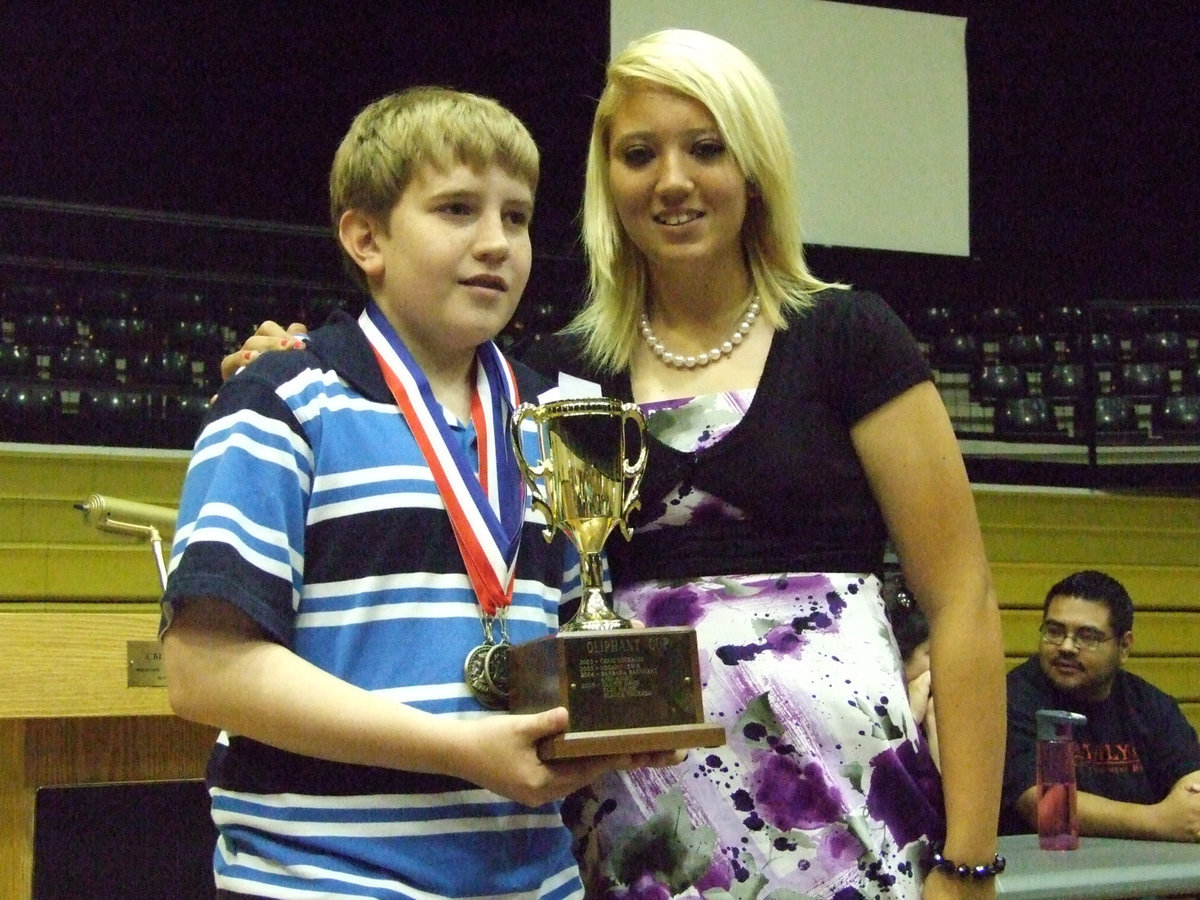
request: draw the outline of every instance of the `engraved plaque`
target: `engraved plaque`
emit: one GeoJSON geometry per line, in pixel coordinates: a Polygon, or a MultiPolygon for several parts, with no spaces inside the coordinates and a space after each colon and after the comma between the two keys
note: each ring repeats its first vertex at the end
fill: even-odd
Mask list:
{"type": "Polygon", "coordinates": [[[127,641],[127,687],[166,687],[166,675],[163,663],[162,644],[157,641],[127,641]]]}
{"type": "Polygon", "coordinates": [[[512,668],[511,709],[515,712],[535,712],[561,705],[569,709],[569,730],[539,743],[539,756],[544,759],[678,749],[724,744],[725,735],[722,727],[704,721],[694,629],[683,627],[657,627],[604,632],[567,632],[512,647],[509,654],[512,668]]]}

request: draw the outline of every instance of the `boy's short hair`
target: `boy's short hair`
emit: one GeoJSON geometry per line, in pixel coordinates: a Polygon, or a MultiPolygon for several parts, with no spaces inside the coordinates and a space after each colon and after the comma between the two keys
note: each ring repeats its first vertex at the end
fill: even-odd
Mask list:
{"type": "MultiPolygon", "coordinates": [[[[330,208],[335,236],[343,213],[354,209],[373,219],[386,235],[388,216],[415,174],[426,165],[443,172],[461,163],[476,169],[496,164],[535,192],[539,176],[539,152],[531,134],[516,115],[491,98],[446,88],[425,86],[405,90],[377,99],[357,114],[335,154],[329,178],[330,208]]],[[[366,277],[343,250],[343,262],[354,281],[366,290],[366,277]]]]}

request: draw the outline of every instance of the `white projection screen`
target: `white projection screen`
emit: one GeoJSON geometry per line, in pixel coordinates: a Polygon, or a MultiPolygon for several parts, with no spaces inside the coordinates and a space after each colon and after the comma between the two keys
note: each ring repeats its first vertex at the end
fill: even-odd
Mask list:
{"type": "Polygon", "coordinates": [[[877,8],[827,0],[611,0],[611,38],[614,53],[635,37],[665,27],[689,27],[715,34],[738,46],[760,65],[778,92],[796,150],[800,184],[801,222],[806,243],[823,245],[961,256],[969,256],[969,181],[967,81],[964,18],[877,8]]]}

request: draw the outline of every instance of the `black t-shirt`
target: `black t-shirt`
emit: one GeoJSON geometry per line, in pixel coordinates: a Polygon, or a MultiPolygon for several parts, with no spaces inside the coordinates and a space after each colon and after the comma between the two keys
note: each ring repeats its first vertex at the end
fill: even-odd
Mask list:
{"type": "Polygon", "coordinates": [[[1140,677],[1119,670],[1109,697],[1096,703],[1082,703],[1058,691],[1042,671],[1036,655],[1010,672],[1007,679],[1008,713],[1007,747],[1001,821],[1001,833],[1024,833],[1032,830],[1016,811],[1015,804],[1020,795],[1036,784],[1036,712],[1040,709],[1061,709],[1086,715],[1088,723],[1075,729],[1077,790],[1120,801],[1144,804],[1159,803],[1181,777],[1200,769],[1200,741],[1175,700],[1140,677]]]}
{"type": "MultiPolygon", "coordinates": [[[[634,530],[633,541],[613,540],[606,547],[615,585],[624,585],[652,578],[691,578],[703,575],[804,571],[868,572],[881,570],[886,528],[850,438],[850,428],[865,415],[931,376],[928,365],[904,324],[878,296],[867,292],[828,290],[817,295],[813,308],[790,317],[787,330],[776,333],[753,401],[741,422],[714,445],[695,453],[680,452],[648,435],[649,460],[640,492],[642,508],[629,518],[634,530]],[[691,522],[688,527],[640,531],[640,526],[660,515],[671,491],[680,484],[707,492],[742,512],[743,518],[691,522]]],[[[517,352],[531,368],[555,379],[558,370],[600,382],[607,396],[631,400],[629,373],[603,376],[581,364],[577,345],[556,335],[517,352]]]]}

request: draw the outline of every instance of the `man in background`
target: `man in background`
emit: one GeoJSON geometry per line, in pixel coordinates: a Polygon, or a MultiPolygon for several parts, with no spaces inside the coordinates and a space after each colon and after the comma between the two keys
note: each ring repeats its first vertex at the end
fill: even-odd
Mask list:
{"type": "Polygon", "coordinates": [[[1133,642],[1133,603],[1121,583],[1100,571],[1079,571],[1051,587],[1044,601],[1040,651],[1008,674],[1008,732],[1000,833],[1037,831],[1036,710],[1059,709],[1083,714],[1088,721],[1075,729],[1078,813],[1080,834],[1159,840],[1200,841],[1200,742],[1175,700],[1145,680],[1124,670],[1133,642]]]}

